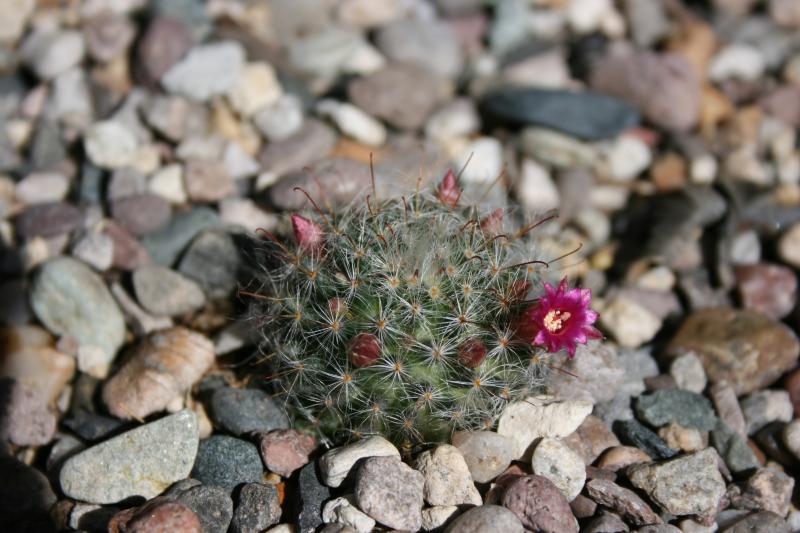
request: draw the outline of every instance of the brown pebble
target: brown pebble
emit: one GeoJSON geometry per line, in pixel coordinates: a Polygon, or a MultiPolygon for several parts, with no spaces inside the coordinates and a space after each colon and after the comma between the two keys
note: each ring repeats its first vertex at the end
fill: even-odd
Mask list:
{"type": "Polygon", "coordinates": [[[646,463],[652,461],[651,457],[643,451],[638,448],[631,446],[616,446],[603,453],[596,464],[597,467],[614,472],[636,463],[646,463]]]}
{"type": "Polygon", "coordinates": [[[295,471],[308,463],[310,454],[314,451],[317,445],[316,440],[309,434],[293,429],[281,429],[262,434],[260,438],[260,448],[262,459],[269,470],[284,477],[289,477],[295,471]]]}
{"type": "Polygon", "coordinates": [[[553,533],[578,533],[578,525],[573,515],[568,502],[562,493],[549,479],[536,475],[531,475],[517,478],[508,485],[502,499],[502,504],[517,516],[525,528],[535,531],[547,531],[553,533]]]}
{"type": "Polygon", "coordinates": [[[215,202],[232,195],[235,191],[234,182],[221,161],[210,161],[193,159],[186,162],[184,173],[184,181],[188,195],[194,202],[215,202]]]}
{"type": "Polygon", "coordinates": [[[753,265],[738,265],[735,270],[738,292],[744,307],[760,312],[776,320],[780,320],[789,314],[795,306],[797,299],[797,278],[792,269],[779,265],[762,263],[753,265]]]}
{"type": "Polygon", "coordinates": [[[620,444],[619,440],[607,425],[599,418],[593,415],[588,415],[574,433],[562,439],[564,443],[581,456],[586,465],[592,464],[597,458],[601,454],[607,449],[620,444]]]}
{"type": "Polygon", "coordinates": [[[638,526],[663,523],[661,518],[634,492],[609,481],[598,479],[587,482],[586,490],[590,498],[599,504],[609,508],[619,513],[632,523],[638,526]]]}
{"type": "Polygon", "coordinates": [[[592,516],[596,513],[597,506],[596,502],[581,494],[580,494],[570,503],[570,507],[575,517],[579,519],[587,518],[592,516]]]}
{"type": "Polygon", "coordinates": [[[168,69],[181,59],[193,44],[193,39],[188,28],[180,22],[171,18],[155,18],[149,23],[137,48],[136,75],[146,85],[155,86],[168,69]]]}

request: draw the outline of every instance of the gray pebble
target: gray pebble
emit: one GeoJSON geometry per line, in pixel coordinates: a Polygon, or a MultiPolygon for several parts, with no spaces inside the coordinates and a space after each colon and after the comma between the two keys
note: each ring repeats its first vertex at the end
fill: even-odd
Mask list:
{"type": "Polygon", "coordinates": [[[256,483],[248,483],[241,488],[231,524],[232,533],[247,533],[264,530],[270,526],[278,523],[282,512],[279,503],[278,493],[275,487],[271,485],[256,483]]]}
{"type": "Polygon", "coordinates": [[[193,240],[181,259],[178,270],[182,273],[198,282],[209,299],[219,299],[227,297],[236,288],[241,264],[240,250],[234,242],[234,237],[225,231],[217,230],[211,230],[203,233],[193,240]]]}
{"type": "Polygon", "coordinates": [[[155,265],[145,265],[134,271],[132,278],[134,290],[138,301],[148,312],[158,315],[174,316],[184,314],[202,308],[205,303],[204,293],[198,284],[182,275],[168,268],[155,265]]]}
{"type": "Polygon", "coordinates": [[[214,435],[201,441],[198,449],[197,456],[191,476],[205,484],[219,486],[232,493],[234,488],[243,483],[261,482],[264,472],[264,468],[257,448],[252,443],[232,437],[221,435],[214,435]]]}
{"type": "Polygon", "coordinates": [[[215,424],[222,429],[238,436],[250,433],[264,433],[277,429],[285,429],[289,427],[289,421],[282,407],[265,392],[258,389],[243,389],[228,387],[216,389],[211,396],[210,405],[210,414],[215,424]]]}

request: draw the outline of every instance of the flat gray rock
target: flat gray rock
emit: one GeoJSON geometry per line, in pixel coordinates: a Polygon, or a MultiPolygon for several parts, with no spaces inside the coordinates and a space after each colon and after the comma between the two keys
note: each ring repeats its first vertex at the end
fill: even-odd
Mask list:
{"type": "Polygon", "coordinates": [[[77,454],[66,461],[60,473],[60,483],[63,491],[68,497],[92,503],[105,504],[115,503],[132,496],[140,496],[149,499],[158,495],[173,483],[189,476],[198,450],[199,436],[196,415],[191,411],[185,410],[129,431],[77,454]]]}

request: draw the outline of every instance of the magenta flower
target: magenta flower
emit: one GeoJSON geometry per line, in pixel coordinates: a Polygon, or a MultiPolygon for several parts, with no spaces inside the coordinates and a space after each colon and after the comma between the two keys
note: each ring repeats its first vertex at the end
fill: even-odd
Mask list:
{"type": "Polygon", "coordinates": [[[318,250],[324,243],[324,231],[318,224],[298,214],[291,214],[291,221],[296,241],[301,249],[308,250],[318,250]]]}
{"type": "Polygon", "coordinates": [[[556,288],[548,283],[544,283],[545,295],[539,299],[538,303],[526,309],[518,322],[518,335],[531,344],[543,346],[551,353],[566,349],[570,358],[574,356],[577,344],[586,344],[589,339],[599,339],[603,336],[593,325],[598,317],[598,313],[590,309],[591,289],[568,288],[566,276],[556,288]]]}

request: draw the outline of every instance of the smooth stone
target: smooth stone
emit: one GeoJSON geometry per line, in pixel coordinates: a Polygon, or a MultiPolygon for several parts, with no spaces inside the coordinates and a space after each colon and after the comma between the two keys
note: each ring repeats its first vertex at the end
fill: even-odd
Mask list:
{"type": "Polygon", "coordinates": [[[681,389],[698,394],[702,393],[707,384],[707,378],[701,360],[696,354],[689,352],[675,359],[671,362],[669,372],[675,381],[676,386],[681,389]]]}
{"type": "Polygon", "coordinates": [[[317,113],[330,118],[342,133],[360,142],[370,146],[380,146],[386,143],[388,133],[382,123],[355,106],[351,104],[330,99],[322,99],[317,104],[317,113]]]}
{"type": "Polygon", "coordinates": [[[548,385],[555,395],[561,398],[573,400],[585,400],[595,404],[612,400],[625,378],[625,371],[620,361],[617,350],[607,343],[591,342],[585,345],[579,345],[574,358],[570,358],[559,365],[567,372],[557,372],[550,376],[548,385]]]}
{"type": "Polygon", "coordinates": [[[328,524],[335,523],[351,527],[359,533],[370,533],[377,522],[354,506],[352,501],[353,497],[348,495],[348,496],[333,499],[326,503],[322,513],[323,521],[328,524]]]}
{"type": "Polygon", "coordinates": [[[441,531],[452,522],[460,514],[458,506],[435,506],[422,509],[422,530],[427,531],[441,531]]]}
{"type": "Polygon", "coordinates": [[[455,78],[461,71],[463,64],[462,50],[452,26],[446,22],[435,20],[422,20],[407,18],[390,23],[379,30],[376,36],[376,43],[379,49],[392,62],[417,65],[447,78],[455,78]]]}
{"type": "Polygon", "coordinates": [[[148,312],[158,315],[175,316],[185,314],[202,308],[205,303],[205,297],[203,291],[197,283],[168,268],[156,265],[145,265],[135,270],[132,277],[133,286],[138,301],[148,312]]]}
{"type": "Polygon", "coordinates": [[[482,136],[475,139],[465,146],[461,153],[455,160],[456,168],[461,169],[460,179],[463,184],[488,184],[501,175],[503,167],[503,147],[500,141],[494,137],[482,136]]]}
{"type": "Polygon", "coordinates": [[[485,483],[491,481],[505,470],[511,462],[514,456],[514,449],[508,438],[491,431],[462,431],[454,434],[452,438],[452,444],[460,450],[468,467],[473,480],[479,483],[485,483]]]}
{"type": "Polygon", "coordinates": [[[136,35],[136,27],[128,18],[120,14],[105,12],[89,19],[83,27],[83,33],[86,41],[86,45],[89,55],[98,62],[106,63],[127,52],[136,35]]]}
{"type": "Polygon", "coordinates": [[[613,336],[622,346],[636,348],[651,341],[661,328],[663,323],[662,319],[638,302],[631,298],[623,295],[617,295],[602,308],[600,318],[601,324],[610,331],[613,336]]]}
{"type": "Polygon", "coordinates": [[[711,80],[718,83],[731,79],[742,81],[757,81],[762,75],[765,68],[765,59],[756,47],[742,43],[732,43],[722,48],[712,59],[708,69],[708,75],[711,80]]]}
{"type": "Polygon", "coordinates": [[[735,272],[738,292],[745,308],[760,312],[773,319],[780,320],[787,316],[795,306],[797,299],[797,278],[792,269],[779,265],[760,263],[751,265],[740,265],[736,267],[735,272]]]}
{"type": "Polygon", "coordinates": [[[747,441],[744,436],[730,428],[725,422],[720,421],[717,426],[710,434],[710,443],[724,460],[730,471],[736,474],[758,468],[761,464],[758,458],[749,446],[747,441]]]}
{"type": "Polygon", "coordinates": [[[311,435],[295,429],[279,429],[260,436],[260,449],[262,458],[268,470],[284,477],[290,477],[294,472],[307,464],[311,455],[317,447],[316,439],[311,435]]]}
{"type": "Polygon", "coordinates": [[[445,530],[446,533],[493,533],[496,531],[502,531],[506,533],[523,533],[524,529],[522,524],[515,514],[506,508],[498,505],[483,505],[471,509],[458,516],[445,530]]]}
{"type": "Polygon", "coordinates": [[[299,498],[299,509],[297,521],[297,527],[300,533],[315,533],[323,523],[322,514],[324,503],[331,498],[331,491],[323,482],[316,464],[312,462],[303,467],[300,471],[298,476],[299,498]]]}
{"type": "Polygon", "coordinates": [[[16,232],[22,240],[28,241],[38,237],[53,237],[69,233],[78,228],[82,221],[83,217],[80,211],[73,205],[63,202],[53,202],[49,203],[37,204],[27,207],[16,219],[16,232]]]}
{"type": "Polygon", "coordinates": [[[196,207],[191,210],[174,215],[166,226],[156,232],[149,234],[142,239],[142,243],[155,263],[169,267],[178,257],[187,245],[203,230],[219,225],[219,217],[215,211],[206,207],[196,207]]]}
{"type": "Polygon", "coordinates": [[[598,459],[595,465],[598,468],[612,472],[616,472],[633,464],[640,463],[648,463],[652,460],[650,456],[639,448],[632,446],[617,445],[606,450],[598,459]]]}
{"type": "Polygon", "coordinates": [[[299,71],[312,76],[320,76],[324,78],[334,77],[344,66],[363,42],[363,36],[358,32],[335,26],[329,26],[312,33],[305,33],[292,41],[288,48],[288,60],[292,67],[299,71]]]}
{"type": "Polygon", "coordinates": [[[30,294],[31,305],[38,317],[52,333],[76,339],[80,349],[96,351],[101,364],[110,364],[124,340],[125,332],[125,324],[121,313],[102,279],[83,264],[73,259],[63,257],[53,259],[45,263],[34,276],[30,294]]]}
{"type": "Polygon", "coordinates": [[[284,409],[264,391],[257,389],[242,389],[227,387],[223,387],[215,390],[211,396],[210,403],[210,415],[216,426],[236,436],[241,436],[249,433],[268,432],[275,429],[288,429],[289,421],[284,409]]]}
{"type": "Polygon", "coordinates": [[[168,17],[154,17],[147,25],[139,42],[136,53],[138,77],[147,85],[154,86],[168,70],[180,60],[192,46],[193,40],[188,27],[179,21],[168,17]]]}
{"type": "Polygon", "coordinates": [[[422,474],[414,470],[395,457],[390,456],[376,457],[366,458],[357,471],[354,494],[356,503],[361,510],[381,524],[395,529],[415,531],[421,528],[424,479],[422,474]]]}
{"type": "Polygon", "coordinates": [[[474,102],[467,98],[456,98],[433,113],[425,124],[425,133],[426,137],[442,142],[470,136],[476,133],[480,128],[481,121],[474,102]]]}
{"type": "Polygon", "coordinates": [[[258,159],[265,170],[278,178],[293,172],[301,171],[306,167],[326,158],[333,149],[336,142],[336,135],[328,126],[318,120],[310,119],[304,121],[303,125],[296,133],[282,141],[268,143],[259,154],[258,159]]]}
{"type": "Polygon", "coordinates": [[[221,487],[201,485],[200,484],[178,491],[174,491],[173,496],[176,501],[184,505],[193,511],[200,521],[203,531],[207,533],[227,533],[233,514],[233,503],[229,494],[221,487]]]}
{"type": "Polygon", "coordinates": [[[11,378],[35,391],[47,402],[55,401],[75,374],[76,364],[75,358],[61,352],[52,347],[53,339],[49,333],[40,327],[31,325],[22,325],[0,329],[0,346],[4,347],[3,354],[0,358],[0,375],[11,378]]]}
{"type": "Polygon", "coordinates": [[[674,456],[678,452],[667,446],[665,442],[655,433],[634,419],[628,420],[620,420],[615,423],[614,429],[623,443],[627,443],[642,450],[651,457],[658,459],[666,459],[674,456]]]}
{"type": "Polygon", "coordinates": [[[188,198],[183,180],[183,166],[179,164],[171,164],[163,167],[150,176],[147,185],[147,190],[152,193],[166,200],[172,204],[183,204],[187,202],[188,198]]]}
{"type": "Polygon", "coordinates": [[[204,484],[221,487],[230,493],[238,486],[244,483],[257,483],[262,481],[264,470],[257,448],[252,443],[232,437],[223,435],[214,435],[200,442],[193,468],[190,475],[204,484]]]}
{"type": "Polygon", "coordinates": [[[7,14],[0,23],[0,40],[13,43],[17,41],[24,33],[29,19],[37,6],[35,0],[3,0],[0,4],[0,9],[7,14]]]}
{"type": "Polygon", "coordinates": [[[222,41],[194,47],[180,60],[169,68],[164,74],[161,81],[166,90],[173,93],[178,93],[198,101],[207,101],[214,96],[224,94],[233,88],[238,80],[245,61],[245,51],[240,43],[232,41],[222,41]]]}
{"type": "Polygon", "coordinates": [[[617,137],[612,143],[605,155],[608,167],[609,177],[616,182],[626,183],[630,182],[651,166],[653,156],[649,145],[644,140],[637,136],[628,134],[624,134],[617,137]]]}
{"type": "Polygon", "coordinates": [[[596,416],[590,414],[577,429],[571,434],[561,441],[578,454],[583,460],[584,464],[589,465],[593,464],[598,457],[607,449],[620,445],[619,440],[606,423],[596,416]]]}
{"type": "Polygon", "coordinates": [[[278,222],[278,215],[262,210],[257,203],[248,198],[227,198],[220,202],[219,206],[220,216],[223,223],[228,226],[237,227],[242,228],[248,232],[255,233],[259,228],[271,231],[277,228],[278,222]]]}
{"type": "Polygon", "coordinates": [[[121,531],[129,533],[164,532],[168,531],[174,533],[202,533],[204,529],[198,516],[187,506],[181,503],[162,498],[156,498],[139,507],[122,511],[114,516],[109,523],[108,530],[114,533],[121,531]]]}
{"type": "MultiPolygon", "coordinates": [[[[331,203],[337,206],[344,206],[363,196],[371,188],[371,179],[368,167],[351,159],[334,157],[311,166],[316,179],[310,177],[307,172],[291,174],[283,178],[268,190],[267,194],[272,205],[283,210],[292,210],[301,209],[307,202],[305,196],[298,193],[297,186],[309,191],[316,190],[318,182],[331,203]]],[[[382,182],[376,179],[376,185],[379,196],[384,192],[380,186],[382,182]]],[[[376,172],[377,179],[380,172],[376,172]]]]}
{"type": "Polygon", "coordinates": [[[554,533],[578,533],[578,524],[572,513],[567,500],[558,488],[548,479],[538,475],[518,476],[520,477],[510,482],[502,496],[502,505],[514,513],[526,529],[536,531],[548,531],[554,533]]]}
{"type": "Polygon", "coordinates": [[[62,201],[66,196],[70,187],[70,181],[68,177],[63,174],[55,172],[37,172],[26,176],[16,184],[14,192],[15,197],[20,201],[26,204],[36,204],[62,201]]]}
{"type": "Polygon", "coordinates": [[[192,468],[198,448],[198,435],[196,415],[190,411],[182,411],[136,428],[86,450],[68,459],[62,468],[59,476],[61,488],[67,496],[88,502],[104,504],[115,503],[133,496],[153,497],[159,494],[171,484],[188,476],[192,468]]]}
{"type": "Polygon", "coordinates": [[[240,490],[230,526],[232,533],[249,533],[255,531],[262,531],[279,522],[282,511],[280,506],[278,492],[274,485],[256,483],[247,483],[240,490]]]}
{"type": "Polygon", "coordinates": [[[615,514],[607,512],[601,512],[598,516],[587,522],[587,524],[582,529],[582,533],[612,533],[625,532],[629,531],[629,528],[621,518],[615,514]]]}
{"type": "Polygon", "coordinates": [[[138,154],[139,142],[136,137],[135,132],[122,121],[113,119],[94,123],[84,135],[84,148],[91,162],[97,166],[106,169],[118,169],[134,164],[138,154]]]}
{"type": "Polygon", "coordinates": [[[548,164],[558,169],[583,168],[594,166],[599,158],[599,153],[596,147],[578,139],[556,131],[544,128],[528,126],[521,131],[520,138],[520,150],[525,154],[544,164],[548,164]]]}
{"type": "Polygon", "coordinates": [[[102,393],[102,399],[111,414],[122,419],[143,418],[153,413],[166,409],[182,398],[214,362],[215,356],[212,342],[206,336],[181,327],[156,332],[142,340],[135,348],[131,356],[113,376],[105,383],[102,393]]]}
{"type": "Polygon", "coordinates": [[[396,447],[383,437],[375,435],[348,445],[332,449],[325,453],[319,460],[321,479],[327,486],[335,488],[340,486],[348,476],[355,465],[362,459],[370,457],[393,457],[400,458],[400,454],[396,447]]]}
{"type": "Polygon", "coordinates": [[[140,235],[152,232],[162,227],[168,222],[171,215],[171,208],[169,203],[161,197],[154,194],[146,192],[127,196],[113,200],[111,204],[111,212],[113,217],[122,226],[135,235],[140,235]]]}
{"type": "Polygon", "coordinates": [[[795,412],[788,392],[783,390],[768,390],[752,392],[739,402],[746,422],[746,431],[749,436],[755,434],[768,424],[775,421],[790,422],[795,412]]]}
{"type": "Polygon", "coordinates": [[[258,130],[271,142],[285,141],[294,135],[302,129],[304,118],[302,99],[293,94],[284,94],[271,105],[258,110],[253,117],[253,122],[258,130]]]}
{"type": "Polygon", "coordinates": [[[784,325],[753,311],[713,308],[696,311],[686,319],[667,347],[667,354],[671,359],[692,351],[702,360],[710,382],[714,383],[724,380],[730,383],[738,395],[746,394],[772,384],[785,372],[794,366],[800,353],[800,345],[794,332],[784,325]]]}
{"type": "Polygon", "coordinates": [[[247,63],[241,70],[238,80],[228,92],[227,97],[234,109],[244,117],[250,117],[262,108],[273,104],[282,96],[282,89],[274,68],[269,63],[263,62],[247,63]]]}
{"type": "Polygon", "coordinates": [[[634,492],[618,485],[612,481],[600,479],[593,479],[586,483],[586,490],[589,497],[596,502],[617,512],[633,524],[639,526],[662,523],[660,517],[651,509],[649,505],[634,492]]]}
{"type": "Polygon", "coordinates": [[[716,424],[716,417],[710,401],[702,395],[681,389],[662,389],[646,395],[639,396],[636,401],[636,413],[638,418],[656,427],[660,427],[670,423],[675,422],[685,427],[692,427],[704,431],[712,430],[716,424]]]}
{"type": "Polygon", "coordinates": [[[205,292],[209,299],[221,299],[229,296],[238,285],[241,265],[241,251],[234,241],[234,236],[224,230],[208,230],[198,235],[184,253],[179,264],[178,269],[181,273],[195,280],[205,292]]]}
{"type": "Polygon", "coordinates": [[[709,517],[715,516],[720,500],[725,493],[726,487],[718,468],[718,455],[713,449],[707,449],[702,451],[673,459],[666,462],[631,466],[627,470],[627,475],[633,485],[644,491],[665,511],[675,516],[694,515],[709,517]]]}
{"type": "Polygon", "coordinates": [[[186,163],[183,174],[185,189],[190,200],[199,203],[205,203],[216,202],[233,195],[235,191],[235,186],[233,178],[228,171],[222,161],[191,158],[186,163]]]}
{"type": "Polygon", "coordinates": [[[557,400],[551,397],[533,396],[523,401],[510,403],[505,409],[499,418],[497,433],[510,439],[515,448],[515,458],[523,457],[535,440],[542,437],[563,438],[575,431],[592,411],[592,404],[584,401],[557,400]]]}
{"type": "Polygon", "coordinates": [[[48,408],[47,401],[40,392],[12,378],[6,377],[0,379],[0,395],[3,399],[3,415],[0,419],[0,440],[5,440],[17,446],[42,446],[48,444],[52,439],[56,429],[57,420],[55,413],[48,408]]]}
{"type": "Polygon", "coordinates": [[[424,485],[423,492],[425,500],[429,505],[435,506],[458,505],[464,504],[481,505],[482,499],[473,481],[465,459],[457,447],[443,443],[432,450],[421,453],[415,460],[414,468],[424,476],[424,485]]]}
{"type": "Polygon", "coordinates": [[[742,519],[737,521],[729,527],[719,530],[723,533],[789,533],[790,529],[786,522],[781,516],[769,511],[760,511],[748,515],[742,519]]]}
{"type": "Polygon", "coordinates": [[[32,32],[23,42],[20,51],[22,60],[40,79],[49,80],[79,64],[83,59],[86,47],[82,34],[74,30],[68,30],[53,29],[32,32]]]}
{"type": "Polygon", "coordinates": [[[636,109],[617,98],[598,93],[526,88],[505,88],[500,90],[491,92],[483,99],[481,106],[482,112],[495,120],[512,125],[521,126],[528,125],[549,128],[573,137],[591,141],[613,137],[639,123],[639,115],[636,109]]]}
{"type": "Polygon", "coordinates": [[[130,271],[143,264],[150,262],[150,257],[147,251],[136,237],[132,235],[126,230],[112,220],[105,222],[104,233],[112,240],[112,266],[125,270],[130,271]]]}
{"type": "Polygon", "coordinates": [[[782,438],[784,444],[789,451],[800,461],[800,419],[795,419],[787,424],[783,429],[782,438]]]}
{"type": "Polygon", "coordinates": [[[72,247],[71,254],[76,258],[101,272],[108,270],[112,266],[114,257],[114,241],[107,233],[102,231],[98,228],[93,228],[84,234],[72,247]]]}
{"type": "Polygon", "coordinates": [[[580,456],[561,441],[550,438],[544,438],[536,446],[532,455],[531,465],[533,473],[545,477],[555,484],[564,495],[568,501],[572,501],[582,491],[586,478],[586,472],[583,460],[580,456]]]}

